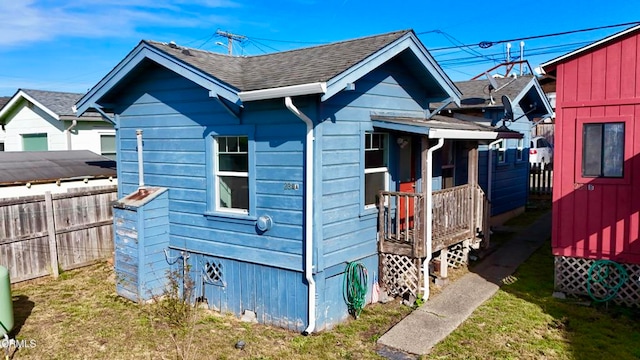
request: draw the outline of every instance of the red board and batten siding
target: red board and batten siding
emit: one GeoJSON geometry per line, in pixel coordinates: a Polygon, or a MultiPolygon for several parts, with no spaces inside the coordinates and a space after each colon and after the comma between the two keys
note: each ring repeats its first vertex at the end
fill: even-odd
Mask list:
{"type": "Polygon", "coordinates": [[[554,177],[552,246],[554,255],[599,259],[612,259],[619,262],[640,263],[640,37],[640,33],[618,39],[602,47],[587,51],[557,65],[556,151],[554,168],[556,173],[554,177]],[[625,122],[625,159],[623,179],[589,179],[581,177],[582,124],[586,122],[604,122],[609,121],[625,122]]]}

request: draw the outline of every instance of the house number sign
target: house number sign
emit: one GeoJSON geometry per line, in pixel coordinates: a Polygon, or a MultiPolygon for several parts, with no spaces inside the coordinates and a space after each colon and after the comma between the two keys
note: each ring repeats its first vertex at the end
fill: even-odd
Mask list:
{"type": "Polygon", "coordinates": [[[292,190],[290,191],[298,190],[299,188],[299,184],[295,183],[284,183],[284,190],[292,190]]]}

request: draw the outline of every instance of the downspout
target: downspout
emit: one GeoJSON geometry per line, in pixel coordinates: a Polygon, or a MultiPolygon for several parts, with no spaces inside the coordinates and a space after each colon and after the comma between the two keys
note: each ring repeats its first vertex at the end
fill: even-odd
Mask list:
{"type": "Polygon", "coordinates": [[[427,155],[426,194],[426,237],[426,258],[423,264],[424,299],[425,301],[429,299],[430,292],[429,289],[429,263],[432,259],[432,255],[433,209],[433,186],[432,182],[433,174],[433,163],[432,165],[433,152],[441,148],[444,144],[444,138],[439,138],[437,143],[434,147],[430,147],[427,151],[427,155]]]}
{"type": "Polygon", "coordinates": [[[305,277],[308,283],[308,327],[301,333],[306,336],[314,331],[316,320],[316,284],[313,275],[313,229],[312,227],[313,219],[313,146],[314,140],[312,120],[303,113],[294,105],[290,96],[284,98],[286,108],[306,124],[305,159],[306,164],[305,171],[305,241],[304,250],[305,254],[304,263],[304,271],[305,277]]]}
{"type": "Polygon", "coordinates": [[[136,130],[137,146],[138,170],[139,178],[139,188],[142,189],[144,188],[144,179],[143,158],[143,151],[142,147],[143,145],[142,136],[143,132],[140,128],[136,130]]]}
{"type": "Polygon", "coordinates": [[[488,167],[487,182],[488,180],[487,187],[487,198],[490,203],[492,199],[492,176],[493,170],[492,172],[493,152],[493,146],[501,142],[502,140],[501,138],[500,140],[496,140],[492,142],[488,145],[488,167]]]}
{"type": "Polygon", "coordinates": [[[70,131],[77,126],[77,120],[73,118],[72,123],[65,131],[66,132],[67,150],[72,150],[71,141],[71,135],[70,131]]]}

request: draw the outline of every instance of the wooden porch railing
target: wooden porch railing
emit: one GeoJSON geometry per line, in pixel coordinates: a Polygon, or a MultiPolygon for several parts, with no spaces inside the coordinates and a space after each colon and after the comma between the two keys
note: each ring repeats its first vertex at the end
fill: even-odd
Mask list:
{"type": "MultiPolygon", "coordinates": [[[[489,204],[480,186],[467,184],[447,189],[433,192],[433,224],[432,251],[434,252],[467,239],[475,239],[480,232],[487,246],[489,239],[489,204]]],[[[424,228],[424,214],[426,203],[423,194],[412,193],[380,191],[378,207],[379,211],[379,252],[384,253],[394,253],[400,255],[416,257],[426,257],[425,249],[424,228]]]]}
{"type": "Polygon", "coordinates": [[[424,249],[424,211],[425,207],[423,194],[416,193],[380,191],[378,199],[379,218],[378,225],[379,229],[378,234],[379,238],[378,245],[380,253],[390,253],[408,256],[415,258],[426,256],[424,249]]]}

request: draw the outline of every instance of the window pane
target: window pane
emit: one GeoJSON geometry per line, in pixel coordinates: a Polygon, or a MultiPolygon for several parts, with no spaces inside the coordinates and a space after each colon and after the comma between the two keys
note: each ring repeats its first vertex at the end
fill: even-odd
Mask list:
{"type": "Polygon", "coordinates": [[[624,123],[606,123],[604,126],[603,151],[603,158],[607,160],[603,162],[603,176],[608,177],[623,177],[624,149],[624,123]]]}
{"type": "Polygon", "coordinates": [[[248,210],[249,206],[248,178],[242,177],[220,176],[219,179],[219,204],[220,208],[228,208],[248,210]]]}
{"type": "Polygon", "coordinates": [[[248,154],[238,153],[240,154],[219,154],[219,162],[218,167],[219,171],[248,172],[248,154]]]}
{"type": "Polygon", "coordinates": [[[225,137],[217,137],[216,139],[218,143],[218,151],[221,152],[227,152],[226,141],[227,138],[225,137]]]}
{"type": "Polygon", "coordinates": [[[3,142],[0,142],[0,152],[4,152],[5,151],[5,147],[3,142]]]}
{"type": "Polygon", "coordinates": [[[380,190],[385,190],[385,173],[381,172],[382,173],[375,173],[365,174],[365,205],[369,205],[376,204],[377,199],[377,195],[380,190]]]}
{"type": "Polygon", "coordinates": [[[47,151],[48,147],[47,134],[43,133],[44,134],[26,134],[22,135],[23,139],[23,151],[47,151]]]}
{"type": "Polygon", "coordinates": [[[582,175],[586,177],[594,177],[601,176],[602,162],[602,124],[585,124],[583,130],[583,144],[582,175]]]}
{"type": "Polygon", "coordinates": [[[237,137],[227,137],[227,152],[238,152],[238,144],[237,137]]]}
{"type": "Polygon", "coordinates": [[[248,137],[239,137],[239,151],[242,152],[248,152],[248,137]]]}
{"type": "Polygon", "coordinates": [[[386,167],[385,154],[384,150],[365,150],[365,169],[373,168],[386,167]]]}

